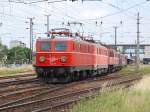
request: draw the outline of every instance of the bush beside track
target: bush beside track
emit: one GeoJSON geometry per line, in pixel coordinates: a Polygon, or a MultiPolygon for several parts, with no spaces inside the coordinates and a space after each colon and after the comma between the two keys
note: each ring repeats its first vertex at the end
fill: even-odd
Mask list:
{"type": "Polygon", "coordinates": [[[7,76],[18,75],[22,75],[19,73],[33,72],[33,68],[32,65],[22,65],[24,66],[17,67],[13,67],[9,68],[5,67],[0,67],[0,77],[3,76],[7,76]]]}
{"type": "MultiPolygon", "coordinates": [[[[141,81],[134,86],[129,90],[121,90],[110,92],[109,92],[104,89],[104,92],[101,94],[97,96],[96,96],[90,100],[83,100],[76,105],[74,105],[72,109],[68,112],[149,112],[150,108],[150,85],[150,65],[141,65],[141,67],[138,73],[138,74],[143,75],[145,75],[141,81]]],[[[136,74],[132,66],[129,66],[118,72],[124,75],[129,74],[136,74]]]]}

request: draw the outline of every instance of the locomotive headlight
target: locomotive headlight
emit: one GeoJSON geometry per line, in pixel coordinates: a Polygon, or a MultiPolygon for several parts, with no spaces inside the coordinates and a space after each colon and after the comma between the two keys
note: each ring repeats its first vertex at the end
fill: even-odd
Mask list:
{"type": "Polygon", "coordinates": [[[65,56],[63,56],[60,58],[61,62],[65,62],[67,59],[67,57],[65,56]]]}
{"type": "Polygon", "coordinates": [[[46,58],[42,56],[39,58],[40,62],[44,62],[46,58]]]}

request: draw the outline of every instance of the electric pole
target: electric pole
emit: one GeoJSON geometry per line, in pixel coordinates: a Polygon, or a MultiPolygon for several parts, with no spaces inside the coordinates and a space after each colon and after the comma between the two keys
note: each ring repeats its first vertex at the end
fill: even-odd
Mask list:
{"type": "Polygon", "coordinates": [[[49,31],[49,16],[51,15],[46,15],[47,19],[47,25],[46,23],[47,29],[47,34],[49,31]]]}
{"type": "Polygon", "coordinates": [[[115,50],[117,50],[117,28],[119,27],[115,26],[114,25],[115,33],[115,50]]]}
{"type": "Polygon", "coordinates": [[[33,46],[33,18],[29,18],[30,22],[30,54],[29,63],[32,63],[32,58],[33,46]]]}
{"type": "Polygon", "coordinates": [[[136,52],[136,71],[139,71],[139,66],[140,62],[138,61],[140,61],[139,54],[139,35],[140,33],[139,28],[140,20],[139,13],[138,11],[137,18],[137,39],[136,52]]]}

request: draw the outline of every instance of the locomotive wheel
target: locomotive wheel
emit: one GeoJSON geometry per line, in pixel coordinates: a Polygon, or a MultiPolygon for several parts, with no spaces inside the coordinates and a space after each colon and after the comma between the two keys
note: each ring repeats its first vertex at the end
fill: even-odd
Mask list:
{"type": "Polygon", "coordinates": [[[92,73],[92,77],[95,77],[97,75],[97,71],[95,70],[93,70],[92,73]]]}
{"type": "Polygon", "coordinates": [[[79,78],[80,77],[79,79],[82,80],[86,79],[86,75],[87,75],[85,71],[81,71],[80,74],[79,78]]]}
{"type": "Polygon", "coordinates": [[[79,75],[79,80],[82,80],[82,72],[80,70],[79,75]]]}
{"type": "Polygon", "coordinates": [[[73,72],[72,75],[73,73],[72,77],[72,81],[77,81],[78,80],[78,76],[77,72],[73,72]]]}
{"type": "Polygon", "coordinates": [[[77,71],[76,78],[77,81],[80,80],[80,73],[81,72],[77,71]]]}
{"type": "Polygon", "coordinates": [[[87,78],[90,78],[90,74],[91,76],[90,71],[91,70],[87,70],[86,72],[87,74],[87,78]]]}
{"type": "Polygon", "coordinates": [[[70,76],[69,75],[66,79],[67,84],[68,83],[72,81],[70,76]]]}
{"type": "Polygon", "coordinates": [[[82,78],[83,80],[87,78],[87,74],[86,71],[83,71],[82,74],[82,78]]]}
{"type": "Polygon", "coordinates": [[[69,73],[67,73],[63,76],[58,78],[59,81],[63,83],[68,83],[72,81],[71,78],[71,74],[69,73]]]}
{"type": "Polygon", "coordinates": [[[105,76],[108,72],[107,68],[104,68],[104,74],[105,76]]]}
{"type": "Polygon", "coordinates": [[[43,73],[38,73],[37,71],[37,77],[39,78],[43,77],[42,74],[43,73]]]}
{"type": "Polygon", "coordinates": [[[97,72],[97,76],[100,76],[101,74],[101,69],[98,69],[97,72]]]}
{"type": "Polygon", "coordinates": [[[89,72],[89,78],[92,78],[93,76],[93,71],[91,69],[89,72]]]}

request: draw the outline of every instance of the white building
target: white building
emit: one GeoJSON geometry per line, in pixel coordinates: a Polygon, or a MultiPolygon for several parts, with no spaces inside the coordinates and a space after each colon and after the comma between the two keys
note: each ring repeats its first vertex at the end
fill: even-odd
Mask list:
{"type": "Polygon", "coordinates": [[[150,46],[145,46],[144,55],[145,53],[144,57],[146,58],[150,58],[150,46]]]}
{"type": "Polygon", "coordinates": [[[17,47],[26,47],[26,44],[20,41],[16,40],[12,40],[11,42],[10,40],[10,48],[17,47]]]}

